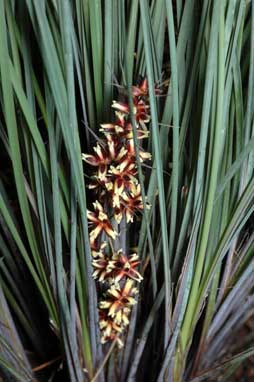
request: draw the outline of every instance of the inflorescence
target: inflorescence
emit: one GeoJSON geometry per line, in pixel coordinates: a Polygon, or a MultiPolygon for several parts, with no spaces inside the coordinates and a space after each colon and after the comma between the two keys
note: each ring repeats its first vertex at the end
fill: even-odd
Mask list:
{"type": "MultiPolygon", "coordinates": [[[[144,209],[141,193],[141,188],[137,176],[137,170],[136,153],[134,144],[133,129],[130,116],[130,108],[128,102],[119,102],[114,101],[112,106],[115,114],[115,122],[100,125],[104,137],[98,141],[93,149],[94,155],[83,154],[82,159],[95,168],[88,187],[96,194],[96,200],[93,204],[94,210],[88,212],[90,242],[93,258],[92,263],[94,270],[93,277],[97,280],[98,292],[98,302],[101,336],[101,342],[104,343],[116,339],[119,346],[123,345],[120,337],[128,325],[131,309],[137,301],[138,290],[135,286],[135,282],[141,282],[143,278],[137,270],[140,263],[137,253],[130,254],[124,253],[124,249],[119,247],[119,236],[126,233],[121,231],[121,222],[133,223],[136,214],[144,209]]],[[[138,141],[148,137],[149,133],[146,124],[150,121],[147,80],[145,79],[138,85],[132,87],[133,105],[133,111],[138,141]]],[[[151,159],[151,154],[139,148],[140,163],[151,159]]],[[[149,204],[145,203],[147,208],[149,204]]]]}

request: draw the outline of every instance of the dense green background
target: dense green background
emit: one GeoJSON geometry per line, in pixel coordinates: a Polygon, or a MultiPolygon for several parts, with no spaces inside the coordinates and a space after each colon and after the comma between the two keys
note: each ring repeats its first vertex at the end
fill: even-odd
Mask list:
{"type": "Polygon", "coordinates": [[[254,207],[254,123],[253,119],[254,61],[254,1],[240,0],[124,0],[0,0],[0,143],[1,147],[0,214],[0,369],[5,381],[81,381],[192,381],[209,380],[232,381],[231,374],[244,359],[254,353],[252,336],[246,336],[239,346],[235,341],[236,334],[249,317],[254,303],[253,277],[254,207]],[[85,182],[86,169],[81,160],[81,152],[90,152],[101,123],[111,121],[111,100],[117,98],[119,86],[129,89],[141,76],[148,76],[151,113],[150,136],[148,147],[154,158],[151,168],[143,168],[142,188],[152,206],[142,217],[142,222],[135,227],[139,231],[138,252],[146,267],[139,303],[133,314],[124,349],[120,352],[111,347],[101,347],[98,330],[96,291],[92,276],[86,213],[87,204],[85,182]],[[34,376],[31,369],[52,360],[52,364],[34,376]],[[154,87],[155,82],[162,88],[162,95],[155,95],[154,87]]]}

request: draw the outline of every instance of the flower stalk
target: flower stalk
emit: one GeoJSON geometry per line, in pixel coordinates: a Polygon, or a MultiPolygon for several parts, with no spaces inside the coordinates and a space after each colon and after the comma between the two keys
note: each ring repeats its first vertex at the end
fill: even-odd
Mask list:
{"type": "MultiPolygon", "coordinates": [[[[137,253],[127,253],[125,242],[126,229],[133,223],[137,214],[150,207],[148,203],[143,203],[138,175],[132,125],[130,117],[130,110],[127,100],[123,102],[113,101],[112,107],[115,115],[115,122],[102,124],[100,130],[104,137],[93,147],[93,154],[83,154],[82,159],[92,167],[93,171],[88,188],[93,191],[96,199],[93,205],[93,211],[88,210],[89,232],[90,242],[92,253],[93,276],[97,284],[101,337],[101,343],[116,340],[119,347],[123,347],[123,339],[124,333],[129,323],[129,318],[132,307],[137,303],[138,291],[135,284],[141,282],[143,278],[138,270],[140,262],[137,253]]],[[[138,140],[140,142],[149,136],[147,124],[150,120],[149,109],[147,80],[145,79],[138,85],[132,87],[135,123],[138,140]]],[[[151,159],[151,154],[139,148],[140,163],[151,159]]]]}

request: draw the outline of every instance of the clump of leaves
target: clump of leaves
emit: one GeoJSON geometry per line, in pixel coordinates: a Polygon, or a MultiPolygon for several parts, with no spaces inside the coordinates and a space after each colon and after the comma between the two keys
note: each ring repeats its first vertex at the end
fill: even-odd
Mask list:
{"type": "MultiPolygon", "coordinates": [[[[247,336],[239,346],[231,341],[252,313],[254,299],[253,280],[253,216],[254,204],[253,143],[254,13],[253,2],[237,0],[150,1],[48,0],[0,1],[0,137],[1,147],[0,214],[0,368],[5,380],[29,381],[57,381],[57,377],[73,381],[189,381],[212,380],[229,381],[236,367],[254,353],[252,337],[247,336]],[[86,185],[98,184],[89,164],[81,160],[83,152],[97,160],[104,148],[95,144],[103,129],[108,136],[116,121],[112,114],[112,100],[117,99],[114,109],[126,125],[126,109],[130,126],[136,127],[137,108],[133,85],[146,78],[149,110],[140,110],[139,128],[128,132],[134,136],[131,145],[122,149],[135,153],[135,177],[139,183],[127,193],[121,184],[112,184],[116,191],[108,190],[103,167],[97,167],[104,186],[111,195],[112,209],[120,208],[114,219],[125,233],[123,242],[116,248],[95,248],[100,255],[92,257],[88,217],[97,211],[91,211],[95,189],[87,190],[86,185]],[[105,284],[107,298],[102,298],[104,273],[96,272],[106,254],[110,254],[110,266],[115,278],[128,278],[130,283],[143,280],[130,288],[139,288],[139,298],[128,313],[124,333],[124,346],[118,351],[114,341],[101,344],[100,320],[103,335],[108,332],[107,325],[99,315],[98,306],[121,293],[105,284]],[[129,230],[125,230],[127,211],[134,194],[139,204],[139,212],[128,209],[129,230]],[[140,147],[140,132],[147,136],[142,120],[150,132],[144,148],[140,147]],[[122,275],[122,267],[127,262],[132,275],[122,275]],[[151,154],[151,163],[144,162],[143,149],[151,154]],[[146,202],[152,207],[142,209],[146,202]],[[136,252],[140,258],[129,257],[136,252]],[[92,146],[99,148],[92,154],[92,146]],[[101,291],[97,294],[99,282],[101,291]]],[[[95,227],[92,239],[104,242],[103,233],[95,227]]],[[[105,137],[107,159],[115,144],[105,137]]],[[[115,233],[118,225],[110,219],[114,242],[120,238],[115,233]]],[[[123,169],[114,166],[111,175],[117,178],[123,169]]],[[[105,214],[111,219],[102,202],[98,200],[105,214]]],[[[99,190],[96,198],[103,200],[103,191],[99,190]]]]}

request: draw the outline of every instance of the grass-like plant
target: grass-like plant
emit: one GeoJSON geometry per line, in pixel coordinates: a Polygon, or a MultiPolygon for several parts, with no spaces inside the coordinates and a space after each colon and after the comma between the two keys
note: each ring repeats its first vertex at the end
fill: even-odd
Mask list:
{"type": "MultiPolygon", "coordinates": [[[[166,381],[171,382],[232,381],[232,374],[243,361],[254,354],[253,336],[249,335],[236,342],[239,330],[253,314],[254,298],[254,221],[254,2],[250,0],[11,0],[0,0],[0,151],[1,166],[0,193],[0,378],[4,381],[42,381],[103,382],[166,381]],[[100,205],[98,213],[105,223],[105,207],[110,217],[109,226],[119,243],[111,245],[112,253],[106,252],[108,264],[103,275],[99,271],[104,249],[93,257],[95,239],[104,242],[106,232],[91,233],[92,204],[96,201],[94,191],[87,187],[94,178],[88,158],[94,155],[93,148],[105,146],[100,130],[110,123],[130,132],[131,136],[117,141],[118,155],[123,144],[126,155],[131,139],[131,158],[138,191],[121,185],[108,189],[105,184],[100,184],[98,201],[106,188],[114,199],[114,204],[100,205]],[[104,296],[119,294],[127,277],[135,285],[136,304],[131,295],[124,317],[118,303],[110,313],[110,331],[98,311],[106,309],[104,296]],[[140,127],[137,123],[137,92],[146,83],[147,138],[141,146],[140,127]],[[114,101],[128,109],[128,120],[124,117],[123,125],[115,118],[111,106],[114,101]],[[136,191],[140,208],[134,209],[128,219],[126,211],[136,191]],[[144,162],[141,155],[149,151],[152,161],[144,162]],[[122,210],[121,218],[114,210],[117,206],[122,210]]],[[[121,119],[126,110],[117,115],[121,119]]]]}

